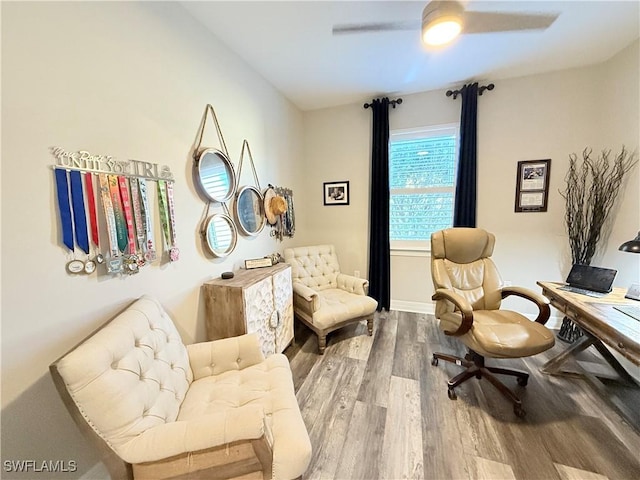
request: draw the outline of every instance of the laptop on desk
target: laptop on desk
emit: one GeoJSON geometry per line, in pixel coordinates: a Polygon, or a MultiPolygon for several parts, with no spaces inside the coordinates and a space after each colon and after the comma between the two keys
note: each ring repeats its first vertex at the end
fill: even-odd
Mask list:
{"type": "Polygon", "coordinates": [[[567,285],[559,288],[561,290],[577,293],[594,297],[602,297],[611,292],[614,280],[617,274],[617,270],[586,265],[574,264],[566,280],[567,285]]]}

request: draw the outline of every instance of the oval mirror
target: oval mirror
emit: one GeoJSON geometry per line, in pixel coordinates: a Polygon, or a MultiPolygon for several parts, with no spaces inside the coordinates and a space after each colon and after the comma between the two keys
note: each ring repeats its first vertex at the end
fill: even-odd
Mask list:
{"type": "Polygon", "coordinates": [[[235,248],[237,240],[237,231],[234,222],[229,216],[222,214],[213,214],[207,222],[205,232],[207,246],[213,255],[217,257],[225,257],[231,253],[235,248]]]}
{"type": "Polygon", "coordinates": [[[235,211],[239,229],[244,234],[250,236],[255,236],[264,228],[265,222],[264,202],[263,197],[259,190],[252,186],[244,186],[238,191],[235,204],[235,211]]]}
{"type": "Polygon", "coordinates": [[[224,202],[232,198],[235,192],[235,187],[236,181],[235,172],[232,164],[225,153],[216,149],[204,149],[198,157],[198,181],[203,192],[210,200],[218,202],[224,202]]]}

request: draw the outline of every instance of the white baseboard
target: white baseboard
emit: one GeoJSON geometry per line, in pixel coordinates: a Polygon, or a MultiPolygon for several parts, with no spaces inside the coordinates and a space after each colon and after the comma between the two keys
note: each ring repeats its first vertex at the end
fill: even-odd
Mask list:
{"type": "Polygon", "coordinates": [[[393,298],[390,302],[390,309],[392,310],[408,312],[414,313],[433,314],[435,313],[435,304],[432,302],[418,302],[398,300],[393,300],[393,298]]]}

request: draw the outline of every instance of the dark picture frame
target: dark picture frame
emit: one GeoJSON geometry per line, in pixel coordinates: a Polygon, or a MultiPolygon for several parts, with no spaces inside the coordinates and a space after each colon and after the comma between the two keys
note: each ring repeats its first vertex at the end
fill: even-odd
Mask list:
{"type": "Polygon", "coordinates": [[[349,205],[349,181],[337,181],[333,182],[323,182],[323,192],[324,204],[325,206],[340,205],[349,205]]]}
{"type": "Polygon", "coordinates": [[[515,212],[546,212],[547,208],[551,159],[544,159],[542,160],[535,160],[519,161],[517,167],[516,191],[515,200],[515,212]]]}

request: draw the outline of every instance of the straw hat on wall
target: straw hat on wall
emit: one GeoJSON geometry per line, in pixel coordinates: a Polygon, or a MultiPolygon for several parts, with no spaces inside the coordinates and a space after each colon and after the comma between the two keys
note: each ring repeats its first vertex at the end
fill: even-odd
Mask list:
{"type": "Polygon", "coordinates": [[[264,195],[264,209],[267,221],[270,225],[274,225],[277,221],[277,217],[287,211],[287,205],[286,201],[283,197],[276,195],[274,188],[268,188],[264,195]]]}

